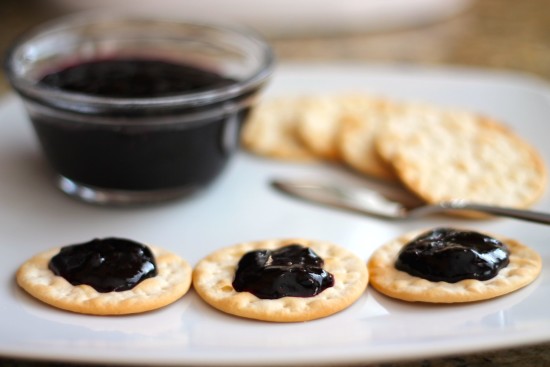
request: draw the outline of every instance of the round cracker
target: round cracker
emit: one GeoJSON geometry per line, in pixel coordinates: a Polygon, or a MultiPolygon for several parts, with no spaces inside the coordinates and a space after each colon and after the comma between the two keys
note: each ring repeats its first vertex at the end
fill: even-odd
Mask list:
{"type": "Polygon", "coordinates": [[[50,259],[60,252],[60,247],[38,254],[27,261],[17,270],[16,279],[20,287],[39,300],[52,306],[62,309],[78,313],[98,315],[118,315],[138,313],[149,311],[163,307],[174,302],[184,295],[190,289],[192,274],[192,268],[187,262],[175,254],[157,247],[149,246],[155,258],[159,275],[144,280],[131,289],[123,291],[102,293],[87,285],[74,286],[62,277],[54,274],[48,267],[50,259]]]}
{"type": "Polygon", "coordinates": [[[378,132],[385,124],[391,116],[401,113],[404,106],[381,99],[367,109],[351,111],[349,111],[342,117],[341,122],[340,132],[338,136],[338,148],[340,152],[341,159],[349,166],[357,171],[376,178],[387,180],[396,181],[397,177],[391,166],[384,160],[380,156],[375,146],[375,139],[378,132]]]}
{"type": "Polygon", "coordinates": [[[542,260],[537,252],[515,240],[506,238],[497,238],[506,245],[510,252],[508,266],[500,270],[496,277],[483,281],[472,279],[463,280],[455,283],[439,282],[433,282],[396,269],[394,265],[401,249],[410,241],[425,231],[423,230],[410,232],[378,248],[369,259],[368,266],[370,277],[370,284],[378,291],[390,297],[412,302],[445,303],[458,303],[485,300],[501,296],[519,289],[529,284],[536,279],[542,269],[542,260]]]}
{"type": "Polygon", "coordinates": [[[309,98],[296,96],[297,97],[281,97],[261,102],[253,108],[243,127],[242,136],[243,147],[253,153],[271,158],[299,161],[310,161],[315,160],[315,155],[310,152],[303,144],[297,135],[298,120],[302,111],[308,103],[309,98]]]}
{"type": "Polygon", "coordinates": [[[323,159],[336,161],[340,161],[339,136],[344,116],[351,115],[361,117],[370,113],[380,103],[378,99],[365,94],[355,93],[357,94],[349,94],[318,96],[311,99],[307,107],[302,110],[297,130],[300,137],[304,143],[314,154],[323,159]]]}
{"type": "Polygon", "coordinates": [[[195,267],[193,277],[194,289],[203,300],[218,310],[241,317],[274,322],[295,322],[312,320],[328,316],[340,311],[350,306],[363,294],[368,282],[368,272],[364,261],[348,250],[331,243],[325,242],[300,239],[278,239],[243,243],[216,251],[203,259],[195,267]],[[278,299],[261,299],[248,292],[238,292],[234,290],[232,284],[239,261],[244,254],[250,251],[264,249],[273,250],[289,244],[301,244],[314,250],[325,262],[324,269],[334,275],[335,284],[313,297],[285,297],[278,299]]]}
{"type": "Polygon", "coordinates": [[[434,203],[454,199],[461,199],[488,204],[524,208],[533,204],[544,192],[547,176],[543,160],[535,149],[502,124],[486,117],[463,111],[438,109],[430,107],[409,108],[407,113],[396,118],[392,118],[377,135],[375,144],[378,152],[387,163],[391,164],[399,178],[411,191],[428,203],[434,203]]]}

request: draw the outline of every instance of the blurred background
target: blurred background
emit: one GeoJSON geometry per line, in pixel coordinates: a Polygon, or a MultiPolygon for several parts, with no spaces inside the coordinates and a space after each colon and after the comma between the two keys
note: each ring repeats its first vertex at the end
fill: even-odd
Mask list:
{"type": "MultiPolygon", "coordinates": [[[[271,2],[252,0],[203,0],[199,1],[185,0],[87,0],[0,0],[0,54],[4,54],[7,47],[19,33],[43,21],[66,13],[105,6],[125,8],[178,17],[229,23],[240,23],[256,28],[270,40],[280,61],[335,61],[342,60],[370,63],[409,63],[431,65],[454,65],[504,69],[531,73],[550,79],[550,2],[546,0],[368,0],[302,0],[298,1],[282,0],[271,2]]],[[[8,88],[3,74],[0,78],[0,93],[6,92],[8,88]]]]}
{"type": "MultiPolygon", "coordinates": [[[[255,28],[266,36],[273,46],[280,63],[291,61],[310,62],[326,62],[349,61],[359,63],[391,63],[424,65],[428,67],[455,66],[494,69],[531,74],[550,81],[550,0],[299,0],[260,1],[256,0],[157,0],[149,1],[127,0],[0,0],[0,58],[19,33],[46,20],[75,11],[106,6],[128,8],[177,17],[229,23],[241,23],[255,28]]],[[[426,366],[439,367],[475,366],[479,367],[524,365],[535,366],[550,365],[550,344],[427,361],[394,364],[390,366],[426,366]]],[[[34,365],[0,358],[0,367],[34,365]]],[[[3,74],[0,69],[0,96],[10,90],[3,74]]],[[[41,366],[51,366],[59,364],[45,363],[41,366]]]]}

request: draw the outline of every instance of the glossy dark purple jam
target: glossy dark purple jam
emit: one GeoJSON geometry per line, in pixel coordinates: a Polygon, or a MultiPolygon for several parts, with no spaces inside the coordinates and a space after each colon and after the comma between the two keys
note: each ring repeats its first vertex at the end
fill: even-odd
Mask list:
{"type": "Polygon", "coordinates": [[[213,88],[218,88],[233,84],[233,80],[223,77],[218,74],[191,66],[158,60],[136,59],[107,59],[105,60],[95,60],[67,67],[61,70],[43,76],[39,82],[43,85],[56,89],[97,96],[119,98],[142,98],[159,97],[191,92],[198,92],[213,88]]]}
{"type": "Polygon", "coordinates": [[[225,166],[230,153],[223,145],[223,140],[225,125],[220,120],[212,120],[193,127],[183,126],[157,127],[144,126],[116,127],[102,125],[84,124],[75,125],[71,123],[42,118],[34,118],[33,124],[45,153],[49,160],[60,174],[78,183],[93,187],[141,191],[187,187],[192,190],[206,186],[225,166]]]}
{"type": "MultiPolygon", "coordinates": [[[[240,108],[231,113],[223,113],[226,103],[239,104],[255,92],[255,90],[231,99],[193,106],[148,109],[141,107],[118,108],[107,111],[85,110],[57,115],[56,110],[60,106],[51,106],[53,113],[31,113],[33,124],[45,153],[57,172],[77,183],[92,187],[131,191],[144,191],[187,188],[191,191],[206,186],[224,168],[231,150],[231,139],[236,146],[240,124],[248,112],[248,108],[240,108]],[[192,114],[219,111],[208,117],[202,117],[196,121],[179,122],[192,114]],[[105,118],[107,123],[100,122],[80,121],[78,114],[85,116],[93,115],[95,120],[105,118]],[[134,118],[146,118],[150,120],[145,124],[131,123],[134,118]],[[165,118],[171,118],[170,123],[154,123],[165,118]]],[[[191,66],[156,60],[126,59],[93,61],[68,67],[43,76],[39,83],[49,88],[111,98],[143,98],[167,96],[222,87],[236,82],[216,73],[191,66]]]]}
{"type": "Polygon", "coordinates": [[[99,292],[123,291],[131,289],[143,280],[158,275],[154,256],[149,248],[137,242],[118,238],[107,238],[103,239],[95,239],[89,242],[62,247],[60,252],[50,260],[49,269],[55,274],[64,278],[73,285],[89,285],[99,292]]]}
{"type": "Polygon", "coordinates": [[[421,235],[406,244],[399,254],[395,266],[399,270],[404,271],[412,275],[432,281],[441,281],[453,283],[466,279],[488,280],[497,275],[499,270],[507,266],[509,262],[509,251],[503,243],[496,239],[474,231],[462,231],[449,228],[437,228],[421,235]]]}
{"type": "Polygon", "coordinates": [[[262,299],[278,299],[286,296],[299,297],[311,297],[334,285],[334,276],[323,269],[324,260],[309,248],[296,244],[292,244],[276,250],[259,250],[246,253],[239,262],[233,285],[234,289],[239,292],[249,292],[262,299]]]}

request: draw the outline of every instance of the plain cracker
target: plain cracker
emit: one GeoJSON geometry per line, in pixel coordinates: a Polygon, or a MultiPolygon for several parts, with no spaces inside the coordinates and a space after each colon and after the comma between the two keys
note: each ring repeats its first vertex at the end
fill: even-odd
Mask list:
{"type": "Polygon", "coordinates": [[[376,143],[377,150],[385,161],[392,165],[400,180],[414,193],[428,203],[433,203],[454,199],[463,199],[481,203],[522,208],[532,205],[544,192],[547,178],[546,169],[540,155],[534,149],[501,123],[479,115],[463,111],[437,109],[432,107],[419,107],[410,110],[407,114],[391,120],[377,136],[376,143]]]}
{"type": "Polygon", "coordinates": [[[281,322],[294,322],[311,320],[325,317],[340,311],[350,306],[363,294],[368,282],[368,273],[365,262],[351,252],[331,243],[298,239],[287,239],[283,240],[270,240],[244,243],[221,249],[207,256],[196,265],[193,276],[193,284],[195,290],[203,300],[215,308],[232,315],[266,321],[281,322]],[[285,297],[278,299],[261,299],[248,292],[236,292],[232,285],[238,262],[244,254],[250,251],[262,249],[273,249],[294,243],[301,244],[314,250],[325,262],[324,269],[334,275],[335,284],[314,297],[285,297]]]}
{"type": "Polygon", "coordinates": [[[388,100],[380,99],[367,109],[362,110],[348,111],[341,119],[341,124],[340,131],[338,135],[338,148],[340,152],[341,159],[349,166],[355,170],[364,174],[377,178],[387,180],[396,181],[397,177],[390,164],[381,158],[375,146],[376,137],[378,133],[392,116],[398,115],[404,111],[405,105],[401,103],[391,102],[388,100]]]}
{"type": "Polygon", "coordinates": [[[320,158],[328,160],[337,161],[341,160],[339,145],[339,136],[342,122],[346,115],[362,116],[367,115],[378,106],[380,100],[367,94],[357,93],[349,93],[347,94],[318,96],[311,99],[307,107],[301,110],[301,115],[298,121],[297,133],[307,147],[320,158]]]}
{"type": "Polygon", "coordinates": [[[299,122],[300,112],[308,103],[308,97],[281,97],[261,102],[253,108],[243,127],[242,136],[243,147],[253,153],[271,158],[299,161],[311,161],[316,159],[314,154],[309,151],[298,138],[296,130],[299,122]]]}
{"type": "Polygon", "coordinates": [[[500,239],[510,250],[510,264],[502,269],[494,278],[483,281],[472,279],[463,280],[455,283],[439,282],[433,282],[396,269],[394,265],[400,251],[406,244],[425,231],[413,231],[383,245],[374,252],[368,263],[370,283],[376,290],[390,297],[412,302],[445,303],[454,303],[480,301],[500,296],[517,290],[527,285],[536,279],[542,269],[542,260],[538,253],[517,241],[510,239],[500,239]]]}
{"type": "Polygon", "coordinates": [[[39,254],[30,259],[21,266],[16,275],[17,283],[32,296],[52,306],[62,309],[79,313],[98,315],[118,315],[145,312],[160,308],[172,303],[184,295],[191,286],[192,268],[187,262],[171,252],[155,247],[149,246],[155,257],[158,271],[158,275],[144,280],[131,289],[126,291],[102,293],[87,285],[74,286],[62,277],[54,274],[48,267],[50,259],[60,251],[59,247],[39,254]]]}

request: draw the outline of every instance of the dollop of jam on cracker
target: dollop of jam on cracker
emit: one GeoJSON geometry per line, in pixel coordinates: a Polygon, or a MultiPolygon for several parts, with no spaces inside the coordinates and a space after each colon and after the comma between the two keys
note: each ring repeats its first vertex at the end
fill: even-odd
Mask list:
{"type": "Polygon", "coordinates": [[[503,243],[492,237],[473,231],[463,231],[450,228],[436,228],[420,235],[405,245],[399,253],[395,266],[399,270],[404,271],[411,275],[436,282],[441,281],[453,283],[466,279],[488,280],[496,276],[500,270],[509,264],[509,251],[503,243]]]}
{"type": "Polygon", "coordinates": [[[334,276],[323,269],[324,260],[320,257],[310,248],[297,244],[291,244],[275,250],[259,250],[246,253],[239,262],[233,283],[234,289],[239,292],[249,292],[262,299],[278,299],[286,296],[299,297],[312,297],[320,293],[324,290],[334,285],[334,276]]]}
{"type": "Polygon", "coordinates": [[[115,291],[123,291],[131,289],[143,280],[157,275],[157,268],[154,256],[150,249],[144,245],[130,240],[110,237],[112,238],[97,239],[84,243],[66,246],[61,248],[60,252],[51,259],[48,267],[54,273],[64,278],[73,285],[89,285],[99,292],[103,293],[115,291]]]}

